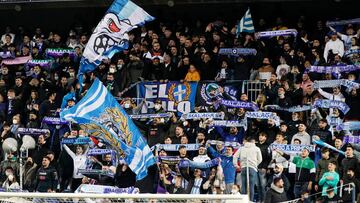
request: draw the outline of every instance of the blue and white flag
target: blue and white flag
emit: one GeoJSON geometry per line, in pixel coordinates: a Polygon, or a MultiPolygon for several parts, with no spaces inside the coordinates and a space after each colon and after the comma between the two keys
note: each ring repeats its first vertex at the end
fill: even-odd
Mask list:
{"type": "Polygon", "coordinates": [[[236,34],[239,36],[241,32],[252,33],[256,32],[255,31],[253,23],[252,18],[250,11],[249,7],[245,14],[239,22],[237,26],[236,34]]]}
{"type": "Polygon", "coordinates": [[[117,151],[121,157],[122,155],[130,168],[137,176],[137,180],[144,178],[147,174],[147,168],[156,162],[151,151],[145,140],[138,129],[133,122],[116,100],[101,82],[96,78],[92,85],[83,98],[73,107],[65,110],[60,113],[61,118],[73,122],[79,123],[81,128],[85,130],[89,135],[101,139],[111,146],[112,149],[117,151]]]}
{"type": "Polygon", "coordinates": [[[107,59],[112,58],[113,55],[118,52],[128,48],[128,37],[127,33],[133,29],[144,24],[149,21],[152,21],[154,18],[141,8],[129,0],[115,0],[106,13],[93,32],[85,48],[81,61],[79,71],[79,80],[82,80],[81,74],[92,71],[101,63],[103,59],[107,59]]]}

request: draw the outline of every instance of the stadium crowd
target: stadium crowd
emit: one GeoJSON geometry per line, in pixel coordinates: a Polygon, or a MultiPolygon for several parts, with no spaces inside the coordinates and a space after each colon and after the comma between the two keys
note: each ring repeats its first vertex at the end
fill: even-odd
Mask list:
{"type": "MultiPolygon", "coordinates": [[[[323,73],[309,72],[310,66],[338,66],[359,63],[359,52],[347,54],[349,50],[358,50],[360,30],[356,25],[326,27],[322,20],[313,25],[308,23],[305,17],[301,15],[296,24],[288,25],[279,17],[273,24],[262,19],[254,25],[257,31],[283,30],[294,27],[298,32],[297,36],[280,36],[256,39],[253,33],[242,33],[237,37],[235,25],[220,20],[204,25],[199,20],[194,24],[187,24],[181,21],[171,24],[158,22],[135,30],[129,33],[130,48],[102,62],[95,72],[87,74],[82,93],[77,78],[80,60],[89,36],[80,25],[65,34],[57,32],[45,33],[40,27],[29,33],[22,26],[15,30],[8,26],[1,37],[0,46],[3,52],[9,52],[17,57],[30,56],[34,59],[45,59],[45,50],[49,48],[70,48],[75,50],[74,55],[65,54],[55,60],[50,70],[40,66],[10,65],[2,63],[0,77],[0,130],[2,144],[8,138],[13,138],[22,143],[18,128],[50,128],[49,132],[34,136],[37,145],[24,158],[24,164],[20,167],[19,160],[21,154],[19,149],[5,153],[1,147],[0,181],[4,190],[19,189],[19,178],[23,177],[23,190],[43,192],[74,192],[80,184],[112,185],[122,188],[136,186],[144,193],[209,194],[250,194],[250,199],[260,202],[280,202],[298,198],[305,202],[315,201],[324,202],[352,202],[352,190],[358,195],[360,185],[359,144],[343,144],[343,139],[349,132],[336,128],[343,121],[357,121],[360,117],[360,89],[340,86],[328,88],[314,88],[314,81],[344,79],[355,82],[359,81],[359,72],[323,73]],[[260,111],[274,111],[281,120],[245,118],[248,109],[227,107],[215,99],[205,104],[196,104],[193,112],[221,112],[227,120],[245,121],[248,126],[224,127],[211,125],[213,120],[208,118],[196,119],[185,119],[172,112],[168,118],[139,119],[135,121],[158,160],[157,164],[149,168],[149,175],[142,181],[136,182],[135,175],[123,161],[115,162],[112,154],[87,156],[89,148],[106,148],[106,143],[91,137],[91,143],[82,145],[68,145],[60,143],[63,138],[87,137],[87,133],[76,124],[51,126],[42,122],[43,117],[58,117],[61,110],[75,105],[86,92],[95,76],[99,78],[115,97],[122,97],[119,101],[128,114],[139,114],[146,101],[124,97],[122,90],[139,81],[185,81],[189,82],[214,81],[218,84],[219,99],[228,98],[222,85],[231,80],[262,81],[262,90],[252,102],[244,91],[237,100],[256,104],[260,111]],[[318,108],[292,112],[268,109],[267,105],[277,105],[282,108],[314,104],[318,98],[345,102],[351,109],[346,114],[336,108],[318,108]],[[294,153],[272,148],[270,144],[311,145],[313,139],[322,141],[346,153],[319,146],[314,150],[306,148],[294,153]],[[238,56],[219,55],[220,48],[256,48],[256,55],[238,56]],[[90,159],[92,169],[111,172],[115,176],[82,174],[77,171],[86,167],[90,159]],[[191,160],[195,163],[219,163],[207,168],[178,166],[180,160],[191,160]],[[160,144],[177,144],[177,151],[168,151],[160,144]],[[187,150],[188,144],[199,144],[197,150],[187,150]],[[164,157],[171,157],[178,161],[174,163],[164,157]],[[355,189],[348,184],[354,182],[355,189]],[[65,97],[72,91],[72,97],[65,97]]],[[[167,113],[159,99],[151,110],[152,114],[167,113]]]]}

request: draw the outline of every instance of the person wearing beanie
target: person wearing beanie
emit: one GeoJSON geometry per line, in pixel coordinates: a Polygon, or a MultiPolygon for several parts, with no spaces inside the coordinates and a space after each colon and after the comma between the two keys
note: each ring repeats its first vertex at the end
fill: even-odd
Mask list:
{"type": "Polygon", "coordinates": [[[282,178],[280,177],[276,177],[271,185],[270,189],[266,192],[265,199],[264,203],[273,203],[284,202],[288,200],[286,193],[284,189],[284,182],[282,178]]]}

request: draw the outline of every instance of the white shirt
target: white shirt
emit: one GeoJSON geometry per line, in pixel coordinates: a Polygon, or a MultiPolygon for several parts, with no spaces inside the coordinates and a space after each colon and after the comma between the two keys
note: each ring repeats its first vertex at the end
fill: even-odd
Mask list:
{"type": "Polygon", "coordinates": [[[333,53],[336,54],[340,55],[342,57],[344,54],[344,44],[341,40],[337,39],[335,41],[331,40],[326,43],[325,49],[324,51],[324,55],[323,55],[325,60],[327,61],[328,54],[331,49],[333,53]]]}

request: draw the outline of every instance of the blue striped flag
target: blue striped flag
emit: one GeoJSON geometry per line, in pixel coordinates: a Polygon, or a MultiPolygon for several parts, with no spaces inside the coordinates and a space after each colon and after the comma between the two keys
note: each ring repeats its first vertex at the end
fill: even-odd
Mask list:
{"type": "Polygon", "coordinates": [[[86,131],[89,135],[100,139],[107,143],[112,149],[117,151],[119,155],[125,159],[130,168],[137,176],[137,180],[140,180],[147,175],[147,168],[155,163],[154,157],[146,141],[141,134],[139,130],[130,118],[116,100],[102,83],[96,78],[92,85],[84,97],[73,107],[65,110],[60,113],[61,119],[74,122],[79,123],[82,129],[86,131]]]}
{"type": "Polygon", "coordinates": [[[81,83],[83,73],[90,72],[94,70],[102,61],[102,60],[111,58],[114,54],[128,48],[128,37],[127,33],[133,29],[155,19],[141,8],[129,0],[115,0],[108,10],[105,15],[94,30],[86,46],[81,60],[78,77],[81,83]]]}
{"type": "Polygon", "coordinates": [[[251,15],[249,7],[245,14],[239,22],[237,26],[236,34],[239,36],[241,32],[252,33],[256,32],[255,31],[253,24],[252,18],[251,15]]]}

